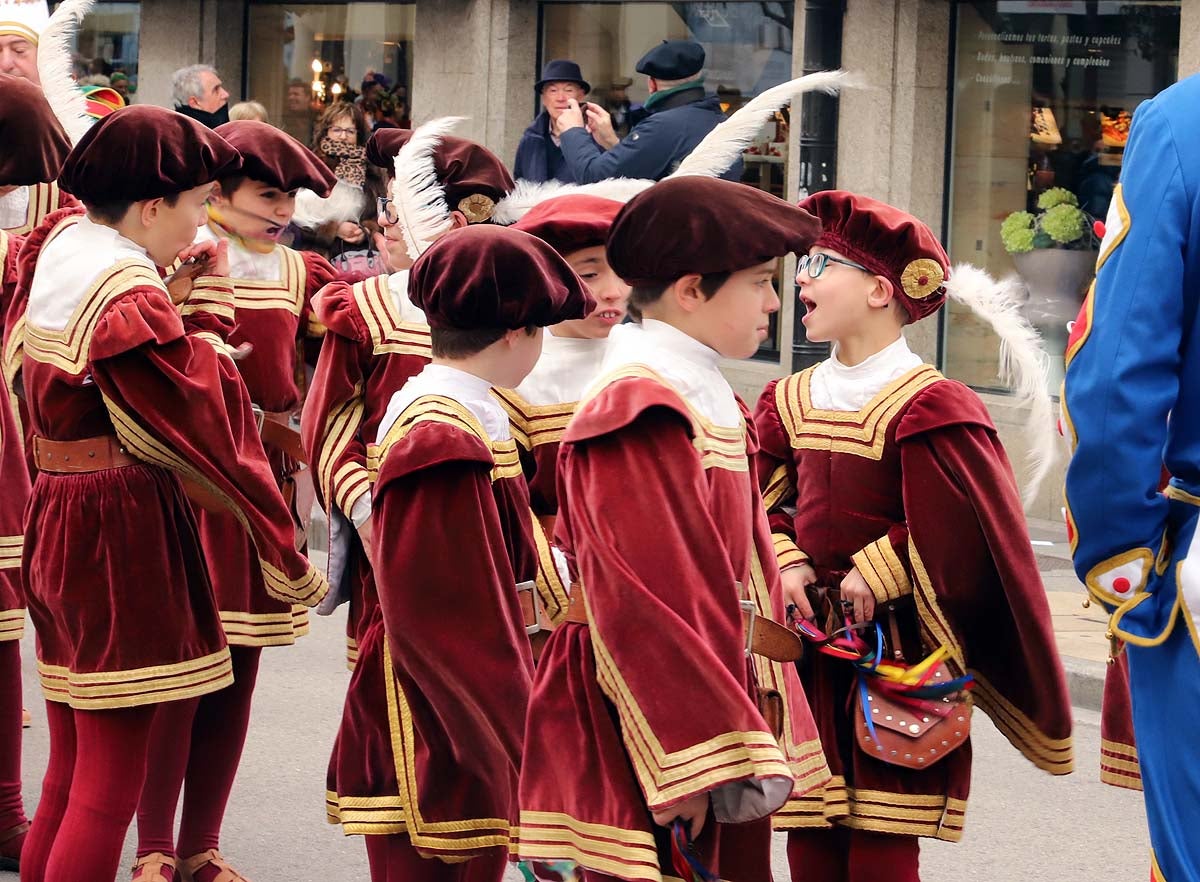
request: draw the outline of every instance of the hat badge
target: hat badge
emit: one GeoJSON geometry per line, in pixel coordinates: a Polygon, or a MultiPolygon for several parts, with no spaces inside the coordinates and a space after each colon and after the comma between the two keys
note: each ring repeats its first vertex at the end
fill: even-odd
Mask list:
{"type": "Polygon", "coordinates": [[[486,221],[492,217],[495,207],[495,201],[483,194],[476,193],[463,198],[459,201],[457,208],[466,218],[469,223],[478,223],[486,221]]]}
{"type": "Polygon", "coordinates": [[[940,290],[945,280],[945,275],[942,267],[937,261],[927,258],[920,258],[910,262],[905,268],[901,276],[901,280],[904,293],[910,298],[917,300],[925,299],[940,290]]]}

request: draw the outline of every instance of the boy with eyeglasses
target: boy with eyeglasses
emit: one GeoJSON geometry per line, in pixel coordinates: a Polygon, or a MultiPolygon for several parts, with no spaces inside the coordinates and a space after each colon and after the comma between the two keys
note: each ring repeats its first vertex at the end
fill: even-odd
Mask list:
{"type": "MultiPolygon", "coordinates": [[[[756,463],[787,599],[796,612],[825,633],[844,628],[874,652],[882,640],[887,659],[917,663],[939,648],[947,653],[946,667],[932,676],[974,676],[976,703],[1023,754],[1051,774],[1066,774],[1073,768],[1070,700],[1012,471],[983,403],[966,385],[946,379],[907,348],[903,327],[936,312],[949,296],[973,309],[999,333],[1004,356],[1015,366],[1014,387],[1030,399],[1035,436],[1053,447],[1053,423],[1038,340],[1019,313],[1018,290],[964,264],[951,271],[947,255],[930,229],[914,217],[881,202],[846,192],[827,190],[800,203],[821,221],[823,232],[800,263],[797,280],[808,340],[833,343],[832,356],[817,366],[767,385],[754,414],[762,446],[756,463]]],[[[886,750],[871,726],[905,728],[904,738],[920,734],[933,716],[909,706],[909,720],[877,712],[849,662],[813,652],[799,668],[833,778],[823,788],[788,803],[775,817],[775,827],[787,830],[793,882],[825,880],[918,882],[918,836],[957,841],[962,835],[971,764],[970,739],[953,749],[949,737],[918,758],[886,750]]],[[[966,716],[951,722],[954,737],[966,738],[966,716]]]]}

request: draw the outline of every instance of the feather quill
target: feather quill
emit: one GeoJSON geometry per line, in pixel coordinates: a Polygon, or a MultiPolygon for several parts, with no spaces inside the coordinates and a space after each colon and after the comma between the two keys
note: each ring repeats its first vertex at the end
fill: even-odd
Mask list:
{"type": "Polygon", "coordinates": [[[624,203],[654,184],[653,180],[646,179],[612,178],[585,185],[565,184],[557,181],[539,182],[518,180],[513,191],[497,203],[493,218],[496,223],[507,225],[518,221],[535,206],[549,199],[570,194],[582,194],[605,198],[624,203]]]}
{"type": "Polygon", "coordinates": [[[1018,407],[1027,407],[1026,436],[1029,446],[1027,462],[1029,471],[1023,494],[1024,504],[1028,507],[1036,497],[1040,486],[1056,459],[1058,445],[1053,407],[1048,387],[1049,356],[1043,347],[1040,335],[1020,311],[1025,297],[1021,283],[1014,276],[996,282],[987,272],[969,264],[959,264],[953,267],[946,285],[948,297],[969,308],[992,327],[1000,340],[1000,377],[1012,389],[1018,407]]]}
{"type": "Polygon", "coordinates": [[[715,127],[679,165],[669,178],[691,175],[715,177],[722,175],[741,158],[742,152],[758,135],[766,121],[776,112],[804,93],[818,91],[833,95],[845,88],[857,87],[859,83],[852,75],[840,70],[813,73],[784,83],[766,90],[751,100],[726,120],[715,127]]]}
{"type": "Polygon", "coordinates": [[[85,96],[72,77],[72,53],[75,36],[82,21],[95,4],[96,0],[65,0],[54,12],[39,39],[37,57],[38,69],[42,87],[48,103],[63,127],[72,145],[77,144],[94,122],[88,115],[85,96]]]}
{"type": "Polygon", "coordinates": [[[293,218],[294,222],[303,228],[311,230],[331,222],[358,221],[366,207],[366,196],[362,189],[339,180],[328,197],[323,198],[307,188],[298,189],[296,200],[296,209],[293,218]]]}
{"type": "Polygon", "coordinates": [[[392,186],[392,199],[410,259],[416,260],[429,246],[437,234],[445,230],[451,222],[450,209],[446,201],[444,189],[437,178],[434,159],[434,154],[443,137],[453,130],[464,117],[442,117],[431,121],[417,128],[410,139],[399,151],[394,161],[395,176],[392,186]]]}

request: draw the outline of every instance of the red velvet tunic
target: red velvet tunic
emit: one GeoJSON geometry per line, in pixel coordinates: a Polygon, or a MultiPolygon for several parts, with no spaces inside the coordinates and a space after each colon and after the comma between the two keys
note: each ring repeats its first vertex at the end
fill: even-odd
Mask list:
{"type": "MultiPolygon", "coordinates": [[[[552,632],[540,662],[530,706],[521,783],[520,858],[541,861],[569,860],[597,873],[657,882],[672,872],[665,830],[654,825],[650,813],[708,791],[717,822],[762,820],[761,859],[769,853],[764,819],[790,796],[821,785],[830,777],[794,669],[755,656],[747,663],[737,583],[742,583],[761,614],[782,619],[778,580],[765,513],[750,473],[748,457],[756,445],[751,427],[723,428],[710,423],[659,376],[635,364],[616,373],[577,412],[563,438],[559,457],[560,509],[556,532],[577,576],[571,593],[583,592],[590,625],[565,623],[552,632]],[[780,691],[788,711],[783,739],[777,743],[758,711],[751,691],[757,686],[780,691]]],[[[701,849],[711,854],[715,840],[740,831],[740,824],[710,823],[701,835],[701,849]]],[[[752,857],[726,847],[724,865],[713,868],[725,879],[736,861],[752,857]]]]}
{"type": "MultiPolygon", "coordinates": [[[[31,489],[23,451],[23,441],[13,412],[7,383],[0,376],[0,486],[3,490],[0,494],[0,642],[20,639],[23,634],[25,613],[20,581],[20,565],[22,552],[24,510],[31,489]]],[[[16,281],[16,253],[18,242],[0,230],[0,311],[11,298],[16,281]]]]}
{"type": "Polygon", "coordinates": [[[232,324],[232,291],[225,279],[199,279],[180,317],[150,260],[127,249],[92,253],[79,244],[116,234],[75,215],[57,222],[53,217],[31,235],[20,254],[20,279],[33,278],[22,373],[36,435],[60,442],[116,435],[124,449],[144,464],[78,474],[38,473],[29,506],[22,566],[26,599],[38,636],[40,673],[47,698],[82,709],[134,706],[205,694],[232,683],[230,661],[200,546],[196,522],[178,476],[186,476],[223,500],[253,537],[265,589],[288,603],[315,604],[328,586],[294,547],[291,522],[267,464],[244,387],[217,330],[232,324]],[[43,304],[36,273],[77,266],[78,277],[94,279],[75,291],[48,286],[43,304]],[[67,314],[65,327],[40,327],[36,316],[67,314]]]}
{"type": "Polygon", "coordinates": [[[1143,788],[1132,718],[1132,704],[1129,681],[1129,668],[1128,655],[1123,652],[1106,668],[1101,717],[1100,779],[1103,783],[1126,789],[1139,790],[1143,788]]]}
{"type": "Polygon", "coordinates": [[[516,787],[533,664],[514,585],[534,578],[536,562],[530,531],[528,495],[514,441],[493,442],[472,414],[454,399],[427,394],[407,407],[382,442],[374,512],[376,536],[387,537],[376,546],[375,562],[380,604],[366,623],[329,772],[327,806],[330,823],[340,823],[347,834],[406,834],[423,855],[463,858],[507,843],[516,820],[516,787]]]}
{"type": "Polygon", "coordinates": [[[49,182],[30,186],[28,204],[24,221],[19,225],[3,230],[11,235],[20,236],[26,235],[40,225],[46,217],[64,208],[77,208],[81,205],[74,197],[60,189],[57,183],[49,182]]]}
{"type": "MultiPolygon", "coordinates": [[[[893,604],[907,661],[914,663],[941,645],[948,647],[953,672],[972,671],[978,684],[973,698],[1011,742],[1036,765],[1057,775],[1073,770],[1070,703],[1052,632],[1049,609],[1030,544],[1011,469],[981,400],[968,389],[922,364],[890,383],[858,412],[819,410],[810,401],[810,370],[767,385],[755,413],[762,444],[757,466],[782,568],[807,559],[817,572],[819,584],[836,588],[847,571],[856,565],[882,605],[893,604]]],[[[802,676],[834,778],[823,790],[790,802],[775,818],[776,827],[823,827],[835,823],[866,830],[958,840],[961,836],[970,780],[970,741],[928,770],[913,771],[881,762],[856,747],[849,702],[855,681],[848,664],[812,653],[802,666],[802,676]]]]}
{"type": "MultiPolygon", "coordinates": [[[[323,331],[312,315],[311,297],[334,277],[332,267],[318,254],[277,247],[279,278],[264,280],[230,279],[235,291],[235,326],[228,341],[231,346],[250,345],[250,353],[236,363],[252,402],[268,413],[296,412],[303,402],[304,363],[303,356],[305,342],[323,331]]],[[[264,591],[253,544],[234,516],[197,509],[197,517],[226,636],[230,644],[254,646],[287,645],[308,631],[309,622],[307,609],[281,601],[264,591]]],[[[288,455],[268,444],[267,453],[280,488],[298,468],[288,455]]]]}
{"type": "MultiPolygon", "coordinates": [[[[315,314],[326,330],[318,363],[303,411],[302,431],[318,499],[327,512],[335,506],[349,522],[357,502],[370,499],[370,490],[378,464],[374,440],[392,394],[430,362],[430,331],[424,321],[416,321],[416,307],[401,303],[411,314],[406,318],[389,287],[389,276],[383,275],[351,285],[337,280],[322,288],[314,302],[315,314]]],[[[353,671],[363,628],[377,602],[373,575],[360,543],[354,538],[352,556],[350,615],[347,622],[347,660],[353,671]]]]}

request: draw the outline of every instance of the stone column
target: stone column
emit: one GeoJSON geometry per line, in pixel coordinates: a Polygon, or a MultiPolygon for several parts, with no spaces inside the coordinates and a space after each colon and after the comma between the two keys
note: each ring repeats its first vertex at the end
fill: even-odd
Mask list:
{"type": "Polygon", "coordinates": [[[137,103],[173,107],[171,80],[174,71],[192,64],[203,63],[215,66],[231,95],[231,103],[240,99],[243,87],[244,4],[239,0],[157,0],[153,3],[141,3],[139,46],[139,67],[137,103]]]}
{"type": "Polygon", "coordinates": [[[1182,79],[1200,71],[1200,0],[1181,0],[1181,27],[1178,62],[1178,78],[1182,79]]]}

